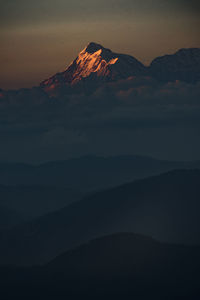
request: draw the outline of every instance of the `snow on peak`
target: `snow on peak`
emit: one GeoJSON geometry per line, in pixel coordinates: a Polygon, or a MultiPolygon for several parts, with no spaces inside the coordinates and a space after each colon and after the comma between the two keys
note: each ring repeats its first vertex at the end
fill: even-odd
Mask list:
{"type": "Polygon", "coordinates": [[[116,64],[119,58],[118,58],[116,54],[112,53],[110,50],[106,49],[99,45],[97,44],[91,43],[82,51],[81,51],[74,63],[76,65],[76,69],[73,75],[74,79],[75,83],[76,82],[82,79],[91,75],[91,73],[96,73],[97,78],[98,77],[108,75],[109,71],[109,66],[116,64]]]}
{"type": "MultiPolygon", "coordinates": [[[[92,42],[88,44],[83,51],[85,51],[92,54],[92,53],[96,52],[101,49],[101,50],[105,49],[103,46],[97,43],[92,42]]],[[[110,51],[109,49],[106,50],[110,51]]]]}
{"type": "Polygon", "coordinates": [[[145,71],[145,67],[138,60],[131,56],[112,52],[110,49],[105,48],[99,44],[92,42],[87,45],[78,55],[76,59],[73,61],[65,71],[57,74],[48,79],[41,84],[45,89],[46,91],[50,91],[54,90],[58,87],[76,84],[84,79],[92,80],[94,82],[95,79],[97,81],[102,80],[111,81],[126,78],[140,74],[145,71]]]}

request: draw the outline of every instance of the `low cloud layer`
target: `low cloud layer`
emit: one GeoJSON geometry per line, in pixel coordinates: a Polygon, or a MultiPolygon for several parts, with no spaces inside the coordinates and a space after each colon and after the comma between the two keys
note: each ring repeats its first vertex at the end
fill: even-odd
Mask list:
{"type": "Polygon", "coordinates": [[[87,154],[107,155],[130,154],[140,154],[169,159],[200,159],[200,143],[199,139],[200,127],[200,83],[194,84],[188,84],[178,81],[173,83],[161,84],[150,78],[130,78],[116,83],[109,83],[96,90],[92,95],[87,96],[83,94],[67,95],[60,98],[49,98],[41,91],[36,89],[24,91],[10,92],[0,100],[0,141],[1,145],[0,160],[31,161],[39,161],[65,159],[69,157],[87,154]]]}

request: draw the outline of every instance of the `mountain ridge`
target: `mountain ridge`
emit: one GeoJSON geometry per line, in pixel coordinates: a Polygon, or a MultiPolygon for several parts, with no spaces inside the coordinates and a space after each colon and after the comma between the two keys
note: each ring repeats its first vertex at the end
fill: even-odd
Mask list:
{"type": "Polygon", "coordinates": [[[43,88],[48,92],[63,85],[72,85],[78,84],[82,80],[88,79],[92,81],[97,80],[103,81],[106,80],[111,81],[115,81],[118,79],[127,78],[131,76],[140,75],[145,74],[146,67],[140,62],[132,56],[124,54],[113,53],[110,49],[105,48],[99,44],[92,42],[87,45],[78,55],[74,61],[69,65],[65,71],[56,74],[48,79],[43,81],[40,85],[43,88]]]}
{"type": "Polygon", "coordinates": [[[149,66],[145,66],[141,62],[131,55],[121,54],[113,52],[109,49],[105,48],[99,44],[91,42],[82,50],[74,61],[69,65],[65,71],[58,73],[43,81],[40,85],[47,93],[51,93],[52,90],[68,85],[75,85],[87,79],[87,84],[96,81],[115,81],[128,78],[134,76],[148,76],[163,81],[171,81],[182,80],[188,82],[194,82],[200,80],[200,48],[184,48],[180,49],[173,54],[169,54],[157,57],[158,58],[153,59],[149,66]]]}
{"type": "Polygon", "coordinates": [[[136,299],[174,299],[199,299],[199,270],[200,266],[199,247],[161,243],[154,240],[149,237],[131,233],[122,232],[92,240],[75,248],[63,253],[45,265],[25,268],[10,266],[2,266],[0,270],[0,280],[2,284],[1,295],[6,295],[6,299],[11,299],[16,298],[23,299],[27,299],[27,294],[30,295],[29,299],[36,299],[40,298],[47,299],[62,299],[66,298],[75,299],[85,298],[90,299],[130,299],[130,297],[136,299]]]}
{"type": "Polygon", "coordinates": [[[150,78],[157,81],[159,83],[163,83],[181,81],[188,83],[197,83],[200,79],[200,48],[196,47],[192,48],[183,48],[179,49],[174,53],[161,55],[153,59],[149,65],[145,65],[133,56],[132,55],[117,53],[110,50],[95,42],[91,42],[82,50],[80,52],[76,58],[62,71],[58,72],[43,80],[39,85],[32,88],[6,91],[7,90],[0,89],[0,98],[4,99],[9,92],[9,98],[15,95],[11,93],[18,92],[25,93],[32,92],[35,97],[43,97],[48,96],[59,97],[67,94],[86,93],[91,93],[104,84],[134,77],[143,78],[150,78]]]}
{"type": "Polygon", "coordinates": [[[0,163],[0,184],[5,185],[45,185],[69,187],[83,191],[96,190],[117,185],[141,178],[162,173],[174,169],[189,169],[200,168],[200,161],[187,162],[183,162],[159,160],[151,157],[134,155],[126,156],[107,156],[109,157],[87,155],[62,161],[55,161],[43,163],[38,165],[9,163],[0,163]]]}
{"type": "Polygon", "coordinates": [[[194,82],[200,80],[200,48],[182,48],[177,51],[173,54],[169,54],[155,58],[151,63],[149,67],[151,73],[153,77],[158,78],[162,81],[174,81],[178,80],[188,82],[194,82]]]}
{"type": "Polygon", "coordinates": [[[145,235],[151,236],[156,239],[164,242],[188,244],[199,244],[199,210],[200,206],[199,202],[200,188],[199,190],[200,170],[179,170],[140,180],[113,188],[91,194],[80,201],[74,203],[56,212],[49,214],[17,227],[4,234],[0,234],[0,242],[2,246],[0,250],[0,263],[13,263],[19,265],[30,265],[48,262],[54,257],[89,240],[101,236],[121,232],[136,232],[145,235]]]}

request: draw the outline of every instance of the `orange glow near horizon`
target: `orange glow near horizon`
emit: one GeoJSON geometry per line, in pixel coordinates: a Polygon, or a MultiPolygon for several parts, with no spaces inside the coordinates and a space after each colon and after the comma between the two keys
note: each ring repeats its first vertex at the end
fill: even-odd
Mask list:
{"type": "Polygon", "coordinates": [[[96,42],[118,53],[130,54],[142,62],[147,65],[156,57],[162,55],[176,52],[179,48],[200,47],[200,43],[197,22],[192,19],[188,19],[185,23],[172,17],[166,20],[159,19],[150,18],[138,19],[134,21],[123,21],[116,20],[104,22],[66,23],[51,24],[44,26],[27,27],[22,27],[4,30],[0,31],[1,49],[0,63],[1,67],[0,76],[0,88],[7,89],[30,87],[37,85],[42,81],[58,72],[66,69],[70,62],[74,60],[79,52],[91,41],[96,42]]]}

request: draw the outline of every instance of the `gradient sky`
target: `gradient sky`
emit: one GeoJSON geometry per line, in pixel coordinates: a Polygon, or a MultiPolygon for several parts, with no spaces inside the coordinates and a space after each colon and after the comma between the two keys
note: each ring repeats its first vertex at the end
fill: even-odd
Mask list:
{"type": "Polygon", "coordinates": [[[163,54],[175,52],[178,48],[189,47],[200,47],[200,5],[199,1],[173,0],[103,0],[99,1],[93,0],[17,0],[10,1],[6,0],[0,0],[0,44],[1,48],[0,59],[1,70],[0,75],[0,87],[5,89],[35,86],[42,80],[59,71],[63,70],[75,57],[80,50],[91,41],[95,41],[112,50],[133,55],[147,65],[155,57],[163,54]]]}

